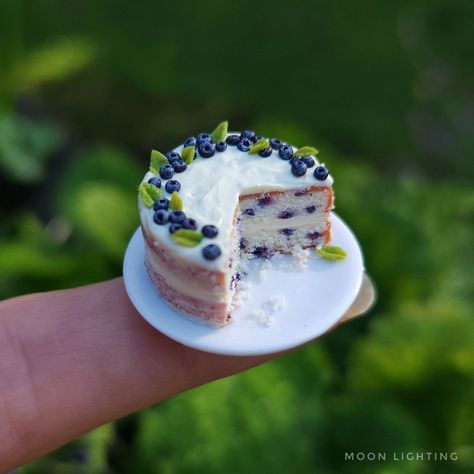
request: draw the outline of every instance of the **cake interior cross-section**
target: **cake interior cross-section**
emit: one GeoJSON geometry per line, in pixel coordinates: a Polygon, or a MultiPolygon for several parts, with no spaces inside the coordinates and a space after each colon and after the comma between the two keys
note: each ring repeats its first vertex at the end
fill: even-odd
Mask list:
{"type": "Polygon", "coordinates": [[[185,140],[180,146],[165,154],[152,150],[150,168],[139,187],[139,206],[140,220],[145,243],[145,266],[159,293],[178,312],[198,323],[219,327],[232,321],[232,301],[242,276],[238,270],[241,258],[258,258],[271,259],[275,253],[292,254],[303,249],[323,246],[330,241],[330,213],[333,207],[333,181],[325,165],[318,163],[318,149],[307,146],[298,148],[280,139],[257,136],[254,131],[228,132],[228,122],[223,122],[211,133],[201,133],[185,140]]]}

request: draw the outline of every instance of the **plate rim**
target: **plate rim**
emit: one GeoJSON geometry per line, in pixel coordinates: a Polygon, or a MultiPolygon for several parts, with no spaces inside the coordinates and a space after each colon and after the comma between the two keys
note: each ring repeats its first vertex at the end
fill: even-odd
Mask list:
{"type": "MultiPolygon", "coordinates": [[[[197,339],[190,341],[188,339],[179,337],[174,331],[168,329],[166,325],[157,325],[156,320],[149,317],[146,310],[140,302],[140,295],[134,291],[134,287],[131,281],[133,272],[127,270],[133,268],[134,263],[131,254],[131,249],[136,244],[135,240],[143,240],[143,237],[140,225],[134,232],[127,245],[123,262],[123,275],[125,288],[128,296],[133,305],[141,317],[153,328],[173,340],[185,346],[201,351],[218,355],[233,356],[257,356],[278,353],[302,346],[313,340],[317,339],[323,335],[334,326],[336,326],[355,300],[361,288],[365,266],[363,251],[357,238],[352,230],[342,218],[334,212],[331,212],[331,218],[333,217],[340,222],[353,240],[359,252],[361,263],[361,270],[348,303],[337,320],[329,321],[327,325],[323,325],[323,330],[317,335],[311,334],[307,337],[299,338],[297,343],[292,342],[276,344],[271,350],[265,349],[261,350],[253,349],[246,350],[243,348],[226,348],[220,347],[215,349],[197,339]]],[[[197,323],[192,321],[181,314],[165,301],[153,285],[153,290],[161,301],[164,304],[179,317],[189,324],[196,325],[197,323]]],[[[142,270],[146,275],[147,279],[151,280],[143,263],[142,270]]],[[[218,332],[220,328],[209,328],[218,332]]]]}

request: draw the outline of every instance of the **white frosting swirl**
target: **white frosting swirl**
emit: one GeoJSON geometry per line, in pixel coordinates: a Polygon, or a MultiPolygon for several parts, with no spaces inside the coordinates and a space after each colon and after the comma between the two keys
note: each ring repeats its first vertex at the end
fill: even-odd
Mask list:
{"type": "MultiPolygon", "coordinates": [[[[204,238],[198,246],[191,248],[180,246],[171,237],[167,225],[158,225],[153,222],[153,209],[146,208],[139,198],[139,205],[142,223],[155,238],[159,244],[169,247],[176,252],[202,266],[208,268],[223,270],[231,253],[231,239],[234,213],[239,201],[239,196],[256,193],[308,187],[316,185],[321,186],[332,186],[333,180],[329,175],[325,181],[316,180],[313,174],[314,166],[303,177],[295,177],[291,171],[291,166],[288,161],[281,159],[275,149],[270,157],[266,158],[240,151],[236,146],[228,146],[224,152],[217,152],[210,158],[197,157],[183,173],[175,173],[172,179],[178,180],[181,184],[180,196],[183,202],[183,210],[187,216],[196,220],[200,230],[206,224],[216,225],[219,230],[218,236],[212,239],[204,238]],[[203,247],[211,243],[218,245],[223,253],[214,261],[205,260],[202,254],[203,247]]],[[[170,194],[165,191],[166,180],[162,180],[162,189],[168,199],[170,194]]],[[[149,171],[142,180],[146,182],[154,175],[149,171]]],[[[179,146],[174,151],[181,153],[183,146],[179,146]]]]}

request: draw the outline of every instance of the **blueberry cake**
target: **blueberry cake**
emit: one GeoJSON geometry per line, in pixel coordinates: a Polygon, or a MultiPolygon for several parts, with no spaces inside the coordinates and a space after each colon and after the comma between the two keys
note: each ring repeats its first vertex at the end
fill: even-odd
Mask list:
{"type": "Polygon", "coordinates": [[[275,252],[291,254],[297,250],[324,245],[330,240],[330,226],[329,215],[333,205],[332,179],[327,170],[317,159],[318,151],[311,147],[297,148],[279,139],[256,136],[255,131],[247,130],[237,133],[227,131],[227,122],[222,122],[211,134],[203,133],[187,139],[184,143],[165,155],[156,150],[152,150],[150,168],[139,187],[139,213],[146,248],[145,259],[146,269],[162,297],[174,308],[196,322],[218,327],[230,323],[232,302],[239,280],[237,265],[242,255],[270,259],[275,252]]]}

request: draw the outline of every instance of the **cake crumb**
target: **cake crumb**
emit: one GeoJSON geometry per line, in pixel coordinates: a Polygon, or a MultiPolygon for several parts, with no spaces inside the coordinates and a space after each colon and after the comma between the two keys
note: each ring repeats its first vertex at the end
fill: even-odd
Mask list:
{"type": "Polygon", "coordinates": [[[261,283],[262,282],[267,278],[268,274],[268,273],[272,268],[272,262],[269,260],[264,260],[260,265],[258,269],[258,279],[261,283]]]}
{"type": "Polygon", "coordinates": [[[267,327],[273,324],[273,317],[264,311],[260,309],[259,309],[252,311],[249,315],[250,318],[254,319],[260,324],[267,327]]]}
{"type": "Polygon", "coordinates": [[[310,249],[304,249],[300,247],[298,248],[294,248],[292,252],[292,260],[294,268],[302,270],[303,269],[307,267],[309,258],[311,252],[310,249]]]}
{"type": "Polygon", "coordinates": [[[236,288],[233,300],[231,306],[232,310],[236,309],[249,299],[251,295],[251,284],[244,281],[240,281],[236,288]]]}
{"type": "Polygon", "coordinates": [[[277,294],[269,298],[263,305],[266,310],[271,314],[273,314],[279,311],[286,305],[286,301],[285,297],[281,294],[277,294]]]}

